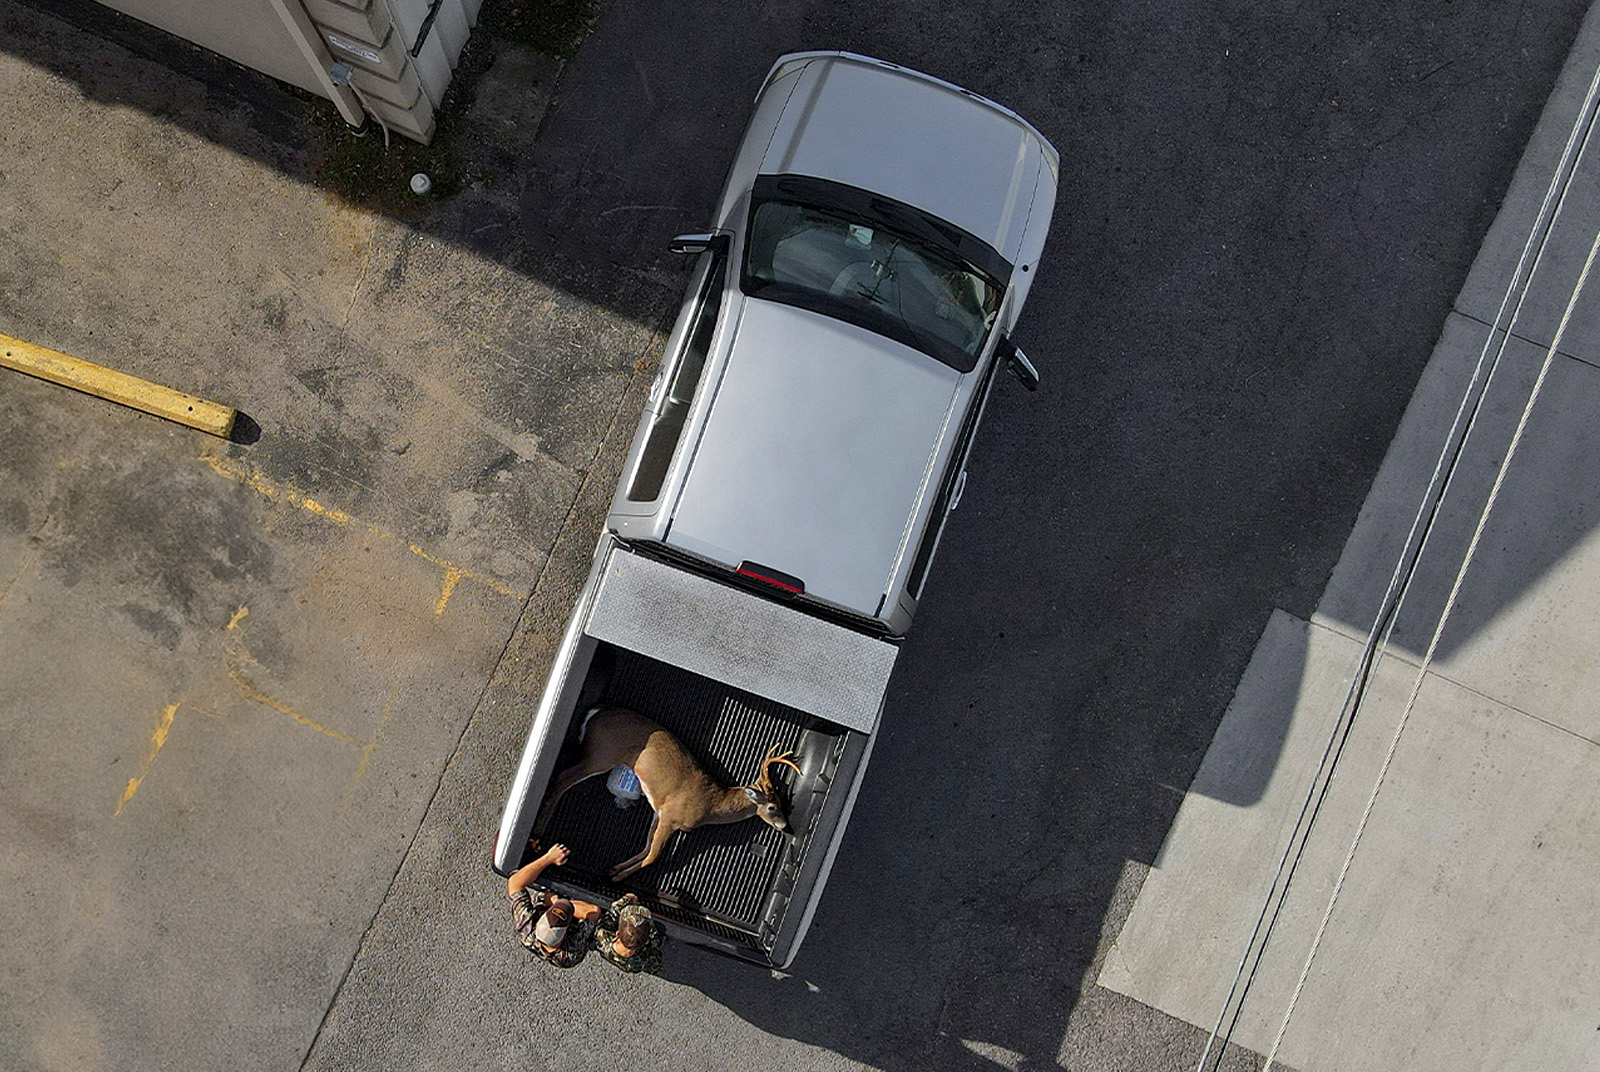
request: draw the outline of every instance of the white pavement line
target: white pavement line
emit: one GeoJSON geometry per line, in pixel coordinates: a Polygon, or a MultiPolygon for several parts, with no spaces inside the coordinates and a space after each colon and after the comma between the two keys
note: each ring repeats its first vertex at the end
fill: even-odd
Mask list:
{"type": "MultiPolygon", "coordinates": [[[[1570,186],[1593,132],[1595,104],[1600,94],[1600,66],[1597,66],[1547,187],[1508,285],[1453,420],[1399,556],[1397,564],[1366,640],[1363,655],[1341,706],[1342,715],[1335,724],[1317,776],[1313,779],[1267,895],[1228,992],[1196,1067],[1196,1072],[1205,1072],[1206,1064],[1220,1036],[1226,1049],[1254,976],[1255,968],[1250,966],[1253,954],[1258,966],[1287,894],[1289,885],[1320,806],[1318,784],[1322,784],[1324,794],[1332,773],[1330,759],[1336,764],[1356,712],[1351,707],[1352,699],[1359,708],[1358,691],[1381,663],[1407,594],[1412,574],[1432,533],[1434,519],[1453,481],[1454,461],[1450,462],[1444,481],[1435,496],[1434,487],[1452,454],[1451,447],[1464,414],[1471,408],[1466,427],[1454,452],[1455,459],[1459,459],[1474,428],[1481,404],[1488,391],[1521,313],[1534,276],[1548,247],[1549,238],[1564,207],[1570,186]],[[1481,389],[1475,390],[1497,330],[1504,331],[1481,389]],[[1424,517],[1429,515],[1429,502],[1433,502],[1433,512],[1423,530],[1423,536],[1413,556],[1411,546],[1424,517]],[[1522,285],[1509,322],[1502,330],[1499,326],[1514,293],[1518,292],[1519,280],[1522,285]],[[1233,1012],[1233,1020],[1224,1034],[1223,1025],[1229,1018],[1230,1008],[1233,1012]],[[1531,265],[1528,260],[1530,252],[1534,253],[1531,265]],[[1377,640],[1380,632],[1384,634],[1381,643],[1377,640]]],[[[1536,386],[1516,435],[1518,439],[1566,326],[1588,271],[1587,265],[1574,290],[1536,386]]],[[[1480,518],[1480,528],[1493,501],[1493,493],[1480,518]]],[[[1273,1056],[1283,1035],[1281,1030],[1273,1046],[1273,1056]]],[[[1269,1055],[1264,1069],[1270,1066],[1272,1059],[1269,1055]]],[[[1498,492],[1500,481],[1496,481],[1494,493],[1498,492]]],[[[1418,682],[1427,672],[1425,666],[1418,682]]],[[[1296,1000],[1300,986],[1296,986],[1296,1000]]]]}
{"type": "Polygon", "coordinates": [[[1270,1068],[1285,1034],[1370,816],[1456,601],[1529,420],[1574,310],[1600,249],[1600,229],[1597,229],[1581,273],[1570,295],[1556,334],[1548,350],[1482,511],[1421,665],[1418,670],[1405,706],[1348,850],[1274,1041],[1262,1069],[1270,1068]]]}

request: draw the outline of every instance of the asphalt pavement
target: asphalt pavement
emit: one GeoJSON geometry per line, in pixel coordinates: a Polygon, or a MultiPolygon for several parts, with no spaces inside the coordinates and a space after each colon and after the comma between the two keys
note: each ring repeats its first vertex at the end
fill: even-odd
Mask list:
{"type": "Polygon", "coordinates": [[[1600,21],[1591,12],[1519,167],[1505,203],[1454,306],[1343,554],[1310,622],[1274,613],[1099,983],[1311,1072],[1342,1070],[1592,1069],[1600,1065],[1600,1047],[1591,1013],[1600,997],[1589,967],[1597,950],[1594,829],[1600,752],[1597,664],[1594,413],[1600,408],[1600,302],[1593,285],[1600,161],[1591,139],[1600,92],[1600,21]]]}
{"type": "MultiPolygon", "coordinates": [[[[465,98],[468,179],[454,195],[416,211],[349,209],[326,198],[294,109],[250,103],[15,2],[0,7],[0,85],[30,104],[9,126],[1,223],[20,259],[0,274],[0,330],[92,358],[97,345],[131,371],[231,395],[261,422],[261,442],[207,453],[139,420],[8,381],[4,500],[10,587],[0,609],[7,666],[29,668],[109,620],[118,671],[154,679],[133,701],[112,685],[91,701],[62,681],[0,687],[11,766],[3,836],[21,877],[46,876],[4,907],[17,985],[0,995],[18,1067],[1192,1069],[1207,1031],[1096,982],[1274,612],[1309,621],[1567,54],[1585,7],[1440,3],[1262,10],[1258,5],[938,6],[609,4],[551,86],[527,52],[494,46],[479,83],[523,88],[522,113],[465,98]],[[674,946],[663,979],[621,977],[594,963],[558,977],[521,953],[486,855],[547,657],[584,571],[622,450],[615,415],[636,411],[659,329],[683,277],[663,241],[704,224],[761,75],[783,50],[838,47],[878,55],[965,85],[1019,111],[1062,150],[1062,198],[1018,338],[1045,378],[1037,395],[1000,384],[892,689],[881,742],[806,947],[787,975],[674,946]],[[216,742],[140,842],[212,892],[153,884],[136,844],[95,899],[78,896],[75,869],[110,853],[126,765],[143,764],[175,693],[157,673],[165,619],[177,633],[183,681],[210,683],[216,728],[251,719],[354,751],[249,782],[244,818],[217,803],[274,745],[266,736],[216,742]],[[423,647],[398,646],[417,679],[459,668],[417,722],[381,783],[397,802],[326,825],[381,720],[394,666],[378,657],[352,686],[355,656],[292,623],[366,613],[388,587],[423,647]],[[237,535],[171,540],[193,565],[187,590],[113,540],[159,530],[155,511],[103,516],[109,479],[90,460],[118,457],[163,476],[196,465],[161,501],[201,501],[226,487],[237,535]],[[297,674],[244,690],[226,671],[229,638],[267,619],[271,606],[297,674]],[[274,863],[309,856],[325,899],[307,910],[246,848],[279,837],[274,863]],[[89,709],[122,718],[114,775],[70,726],[89,709]],[[363,543],[303,506],[306,500],[358,520],[394,562],[360,567],[363,543]],[[429,620],[453,567],[493,581],[474,597],[429,620]],[[117,180],[146,190],[159,225],[138,229],[111,198],[117,180]],[[139,965],[160,954],[165,998],[152,1012],[184,1030],[155,1031],[139,965]],[[236,570],[195,559],[205,544],[270,548],[236,570]],[[34,623],[77,606],[100,608],[42,648],[34,623]],[[54,588],[29,588],[30,549],[51,540],[54,588]],[[98,793],[64,846],[53,836],[89,779],[98,793]],[[225,893],[257,884],[243,943],[225,893]],[[284,690],[358,716],[347,726],[313,717],[284,690]],[[86,154],[103,177],[46,197],[86,154]],[[345,745],[260,702],[264,695],[349,739],[345,745]],[[176,837],[197,814],[218,816],[205,839],[176,837]],[[91,938],[138,933],[94,961],[91,938]],[[45,474],[79,472],[58,496],[45,474]],[[308,590],[327,604],[295,617],[308,590]],[[72,560],[100,564],[68,584],[72,560]]],[[[184,726],[181,705],[129,809],[155,800],[184,726]]],[[[1264,800],[1279,756],[1271,749],[1234,797],[1264,800]]],[[[1238,1049],[1223,1067],[1260,1066],[1238,1049]]]]}

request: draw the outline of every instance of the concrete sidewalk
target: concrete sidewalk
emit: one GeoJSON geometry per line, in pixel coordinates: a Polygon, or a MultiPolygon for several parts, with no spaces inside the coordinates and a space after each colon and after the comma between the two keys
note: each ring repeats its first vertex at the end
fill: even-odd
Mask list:
{"type": "Polygon", "coordinates": [[[1570,136],[1594,121],[1588,92],[1600,58],[1600,13],[1591,11],[1312,621],[1279,611],[1270,622],[1099,982],[1208,1031],[1220,1021],[1234,1043],[1267,1054],[1300,1070],[1600,1069],[1600,982],[1591,969],[1600,950],[1599,840],[1600,778],[1600,540],[1600,436],[1600,278],[1575,291],[1600,218],[1600,145],[1579,159],[1532,279],[1517,266],[1538,251],[1540,213],[1570,136]],[[1500,357],[1388,644],[1376,667],[1281,906],[1269,894],[1344,707],[1364,646],[1440,457],[1461,439],[1450,432],[1481,360],[1500,357]],[[1262,911],[1279,914],[1259,958],[1246,955],[1262,911]],[[1436,644],[1433,638],[1470,548],[1474,552],[1436,644]],[[1516,439],[1493,510],[1489,494],[1516,439]],[[1266,786],[1258,795],[1240,794],[1239,785],[1266,786]]]}

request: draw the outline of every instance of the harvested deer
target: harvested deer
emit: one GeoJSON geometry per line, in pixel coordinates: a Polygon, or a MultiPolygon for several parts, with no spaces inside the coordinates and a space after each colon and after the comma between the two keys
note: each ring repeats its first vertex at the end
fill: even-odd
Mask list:
{"type": "Polygon", "coordinates": [[[611,880],[619,881],[656,861],[673,833],[706,824],[734,823],[756,816],[783,833],[788,826],[772,780],[772,768],[777,764],[801,772],[791,753],[781,753],[776,746],[768,752],[752,785],[723,787],[710,777],[676,738],[659,724],[632,711],[613,707],[596,707],[588,712],[580,736],[585,749],[581,760],[555,777],[535,824],[535,835],[542,835],[561,797],[577,783],[622,765],[632,767],[655,814],[645,849],[610,869],[611,880]]]}

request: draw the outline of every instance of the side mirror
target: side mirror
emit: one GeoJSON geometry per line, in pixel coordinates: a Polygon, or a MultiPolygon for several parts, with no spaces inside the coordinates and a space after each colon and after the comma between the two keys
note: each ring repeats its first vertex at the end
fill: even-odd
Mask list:
{"type": "Polygon", "coordinates": [[[1024,387],[1030,391],[1036,391],[1041,380],[1037,369],[1021,350],[1016,347],[1009,337],[1003,337],[997,345],[997,359],[1004,361],[1009,369],[1024,387]]]}
{"type": "Polygon", "coordinates": [[[669,244],[669,249],[673,254],[688,255],[698,255],[709,250],[725,251],[729,241],[727,235],[705,233],[707,234],[685,234],[674,237],[669,244]]]}

